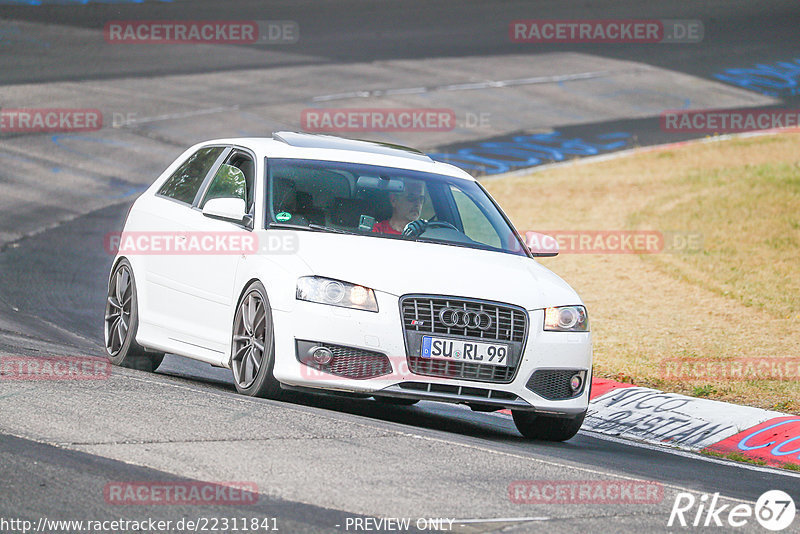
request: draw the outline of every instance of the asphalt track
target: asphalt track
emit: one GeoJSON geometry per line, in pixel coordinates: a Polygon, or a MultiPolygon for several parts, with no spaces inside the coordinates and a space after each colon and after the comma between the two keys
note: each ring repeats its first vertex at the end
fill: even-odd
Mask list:
{"type": "MultiPolygon", "coordinates": [[[[678,139],[658,130],[657,113],[688,100],[693,108],[726,101],[731,106],[792,106],[794,97],[773,97],[718,83],[712,76],[724,69],[800,58],[796,36],[800,13],[796,2],[714,2],[691,4],[623,2],[571,5],[560,2],[345,2],[312,4],[197,0],[166,3],[25,7],[0,5],[0,67],[4,107],[97,107],[109,114],[132,115],[141,122],[84,136],[58,138],[45,134],[0,134],[0,354],[34,356],[100,356],[105,278],[112,258],[102,248],[104,234],[119,229],[130,202],[185,146],[199,139],[297,126],[298,110],[311,105],[315,96],[351,91],[411,87],[595,70],[601,65],[606,74],[594,81],[536,85],[500,95],[491,90],[455,93],[434,90],[416,100],[364,97],[364,105],[448,105],[459,111],[489,112],[491,127],[424,135],[384,134],[383,138],[436,150],[454,150],[487,141],[500,142],[520,133],[557,130],[569,137],[594,138],[607,132],[628,132],[626,147],[678,139]],[[294,19],[302,31],[297,45],[277,47],[115,47],[98,44],[98,33],[108,19],[294,19]],[[640,18],[701,19],[706,30],[703,43],[679,45],[522,45],[508,42],[507,22],[520,18],[640,18]]],[[[783,489],[798,497],[799,478],[788,473],[718,461],[581,433],[565,444],[526,442],[505,418],[432,403],[397,409],[366,400],[293,394],[279,402],[237,397],[227,372],[170,355],[155,375],[116,369],[106,382],[0,382],[0,517],[72,519],[218,517],[241,515],[276,518],[285,532],[345,531],[347,517],[446,517],[459,519],[456,532],[665,531],[675,492],[716,493],[736,501],[754,502],[767,489],[783,489]],[[102,489],[110,481],[254,480],[262,494],[257,505],[248,507],[123,507],[104,501],[102,489]],[[622,477],[663,483],[664,500],[644,505],[525,505],[510,503],[507,486],[515,480],[617,480],[622,477]]],[[[762,531],[754,523],[741,531],[762,531]]]]}

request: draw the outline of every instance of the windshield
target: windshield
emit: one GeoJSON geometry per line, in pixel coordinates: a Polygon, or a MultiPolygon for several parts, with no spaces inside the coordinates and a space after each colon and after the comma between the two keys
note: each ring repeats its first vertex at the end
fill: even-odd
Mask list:
{"type": "Polygon", "coordinates": [[[285,159],[269,159],[268,164],[267,226],[295,227],[314,231],[343,232],[383,238],[423,241],[525,255],[523,246],[512,227],[491,199],[477,182],[436,174],[379,166],[326,161],[285,159]]]}

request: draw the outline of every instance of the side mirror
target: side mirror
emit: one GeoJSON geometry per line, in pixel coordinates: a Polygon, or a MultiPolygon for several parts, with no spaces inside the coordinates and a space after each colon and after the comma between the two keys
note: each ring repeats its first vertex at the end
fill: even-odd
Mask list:
{"type": "Polygon", "coordinates": [[[554,237],[541,233],[529,231],[525,235],[525,243],[531,253],[535,257],[553,257],[558,255],[559,251],[558,241],[554,237]]]}
{"type": "Polygon", "coordinates": [[[203,215],[208,217],[221,219],[234,222],[241,224],[247,216],[246,211],[246,205],[244,200],[239,198],[213,198],[206,202],[202,210],[203,215]]]}

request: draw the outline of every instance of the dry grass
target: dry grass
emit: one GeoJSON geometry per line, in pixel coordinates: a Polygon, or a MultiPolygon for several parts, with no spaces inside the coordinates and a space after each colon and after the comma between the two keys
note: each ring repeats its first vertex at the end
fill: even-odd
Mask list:
{"type": "Polygon", "coordinates": [[[674,150],[643,153],[610,161],[562,167],[519,177],[488,181],[486,185],[520,230],[598,230],[645,229],[702,233],[704,246],[700,252],[645,255],[619,254],[564,254],[540,261],[567,280],[581,295],[589,309],[594,341],[596,374],[692,395],[699,391],[707,397],[800,414],[800,379],[732,381],[703,377],[682,381],[666,377],[664,360],[679,358],[702,362],[773,358],[787,358],[800,363],[800,139],[800,134],[781,135],[689,145],[674,150]]]}

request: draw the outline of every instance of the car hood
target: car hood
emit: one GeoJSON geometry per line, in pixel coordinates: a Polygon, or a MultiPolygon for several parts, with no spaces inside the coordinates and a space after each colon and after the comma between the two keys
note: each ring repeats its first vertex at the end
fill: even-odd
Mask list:
{"type": "Polygon", "coordinates": [[[582,304],[580,298],[566,282],[531,258],[509,254],[454,246],[363,236],[289,230],[298,236],[298,254],[315,275],[327,277],[362,285],[397,296],[413,293],[459,296],[497,301],[519,305],[529,310],[561,305],[582,304]]]}

